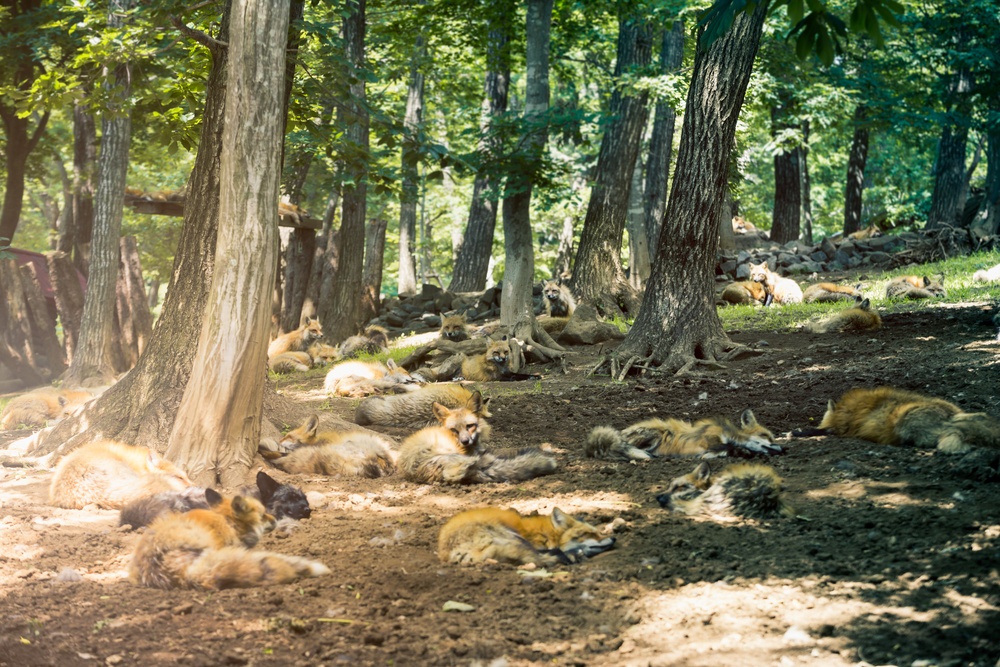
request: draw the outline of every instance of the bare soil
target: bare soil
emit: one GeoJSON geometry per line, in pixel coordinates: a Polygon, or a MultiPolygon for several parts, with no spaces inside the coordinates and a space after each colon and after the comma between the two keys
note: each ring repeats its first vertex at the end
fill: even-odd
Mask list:
{"type": "MultiPolygon", "coordinates": [[[[0,467],[0,665],[530,665],[996,665],[1000,656],[1000,484],[972,480],[955,471],[953,457],[838,438],[787,439],[787,454],[768,461],[781,473],[800,518],[761,523],[713,523],[670,514],[653,500],[671,478],[693,468],[692,460],[658,460],[640,466],[583,459],[579,446],[589,429],[602,423],[622,427],[645,416],[737,416],[747,406],[777,434],[817,422],[828,401],[852,387],[886,384],[948,398],[965,408],[1000,415],[1000,347],[983,306],[919,307],[886,316],[884,331],[863,336],[743,331],[731,334],[740,343],[761,343],[766,354],[732,363],[724,370],[684,377],[655,376],[619,383],[585,374],[603,354],[599,347],[574,349],[565,375],[552,366],[541,381],[489,385],[495,446],[551,444],[562,462],[558,474],[522,484],[455,487],[413,485],[396,476],[378,480],[275,476],[302,485],[318,510],[289,532],[267,535],[260,547],[323,560],[333,575],[285,586],[217,592],[149,590],[130,585],[125,576],[136,534],[117,529],[117,512],[59,510],[44,504],[50,470],[0,467]],[[599,525],[616,523],[617,548],[588,562],[532,577],[501,565],[462,569],[436,560],[437,530],[460,509],[485,504],[548,512],[557,506],[599,525]],[[467,602],[472,612],[444,612],[447,601],[467,602]]],[[[320,410],[350,419],[355,402],[321,396],[322,373],[280,382],[279,389],[306,410],[320,410]]]]}

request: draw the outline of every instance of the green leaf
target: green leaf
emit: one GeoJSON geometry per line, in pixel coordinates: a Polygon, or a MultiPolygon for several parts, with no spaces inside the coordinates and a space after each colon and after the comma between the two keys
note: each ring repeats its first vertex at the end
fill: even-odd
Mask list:
{"type": "Polygon", "coordinates": [[[866,17],[866,30],[876,46],[880,48],[884,47],[884,41],[880,31],[879,22],[875,12],[869,11],[866,17]]]}
{"type": "Polygon", "coordinates": [[[859,3],[855,5],[851,13],[850,20],[850,28],[852,32],[859,33],[864,30],[865,22],[865,17],[867,13],[867,7],[859,3]]]}
{"type": "Polygon", "coordinates": [[[802,19],[804,12],[804,5],[803,0],[790,0],[787,7],[787,13],[789,20],[793,23],[798,23],[802,19]]]}
{"type": "Polygon", "coordinates": [[[834,56],[834,52],[833,43],[826,29],[822,29],[818,31],[816,46],[817,53],[822,63],[828,66],[832,64],[834,56]]]}
{"type": "Polygon", "coordinates": [[[813,26],[809,24],[798,37],[796,41],[796,53],[799,59],[805,59],[810,53],[812,51],[815,40],[815,30],[813,26]]]}

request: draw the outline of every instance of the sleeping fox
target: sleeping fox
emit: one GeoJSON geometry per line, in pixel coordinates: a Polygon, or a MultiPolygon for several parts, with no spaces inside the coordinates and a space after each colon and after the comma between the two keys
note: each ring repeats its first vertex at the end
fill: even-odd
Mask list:
{"type": "Polygon", "coordinates": [[[853,307],[843,310],[819,321],[807,323],[804,328],[806,332],[813,333],[854,332],[871,331],[880,329],[882,322],[878,312],[871,308],[870,300],[858,297],[857,302],[853,307]]]}
{"type": "Polygon", "coordinates": [[[794,516],[794,511],[785,501],[782,489],[782,480],[770,466],[742,463],[728,466],[717,475],[712,475],[708,462],[701,462],[691,473],[678,477],[672,481],[666,492],[656,497],[662,507],[689,515],[700,515],[715,519],[749,518],[754,519],[768,519],[783,516],[794,516]]]}
{"type": "MultiPolygon", "coordinates": [[[[432,406],[437,403],[449,408],[457,408],[465,406],[473,396],[473,391],[460,384],[454,383],[433,383],[409,393],[387,396],[372,396],[361,400],[355,412],[355,422],[362,425],[405,426],[420,428],[437,422],[432,406]]],[[[491,417],[487,408],[488,398],[481,398],[480,417],[491,417]]]]}
{"type": "Polygon", "coordinates": [[[318,416],[312,415],[299,427],[288,432],[278,443],[283,447],[293,449],[288,453],[274,458],[274,454],[261,452],[278,468],[288,473],[354,476],[376,478],[392,474],[396,467],[396,453],[391,449],[389,441],[374,433],[362,431],[338,431],[318,432],[318,416]]]}

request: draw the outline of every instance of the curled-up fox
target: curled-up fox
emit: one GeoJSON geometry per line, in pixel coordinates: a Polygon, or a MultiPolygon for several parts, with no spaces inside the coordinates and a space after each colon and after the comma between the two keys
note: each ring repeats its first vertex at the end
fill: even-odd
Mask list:
{"type": "Polygon", "coordinates": [[[391,448],[389,441],[377,434],[361,430],[320,432],[317,415],[312,415],[299,427],[290,431],[280,440],[279,445],[286,450],[291,449],[287,454],[266,453],[266,457],[278,468],[288,473],[354,476],[358,477],[375,478],[391,475],[396,469],[396,453],[391,448]]]}
{"type": "Polygon", "coordinates": [[[807,323],[804,328],[806,332],[813,333],[858,332],[879,330],[883,322],[877,311],[871,308],[870,300],[858,298],[856,304],[852,307],[833,314],[817,322],[807,323]]]}
{"type": "Polygon", "coordinates": [[[807,287],[803,293],[803,299],[804,303],[841,301],[841,300],[852,301],[862,296],[859,285],[853,287],[848,285],[840,285],[828,282],[821,282],[807,287]]]}
{"type": "MultiPolygon", "coordinates": [[[[355,422],[362,425],[408,426],[418,428],[431,425],[437,422],[433,409],[434,402],[449,408],[457,408],[465,406],[472,397],[474,391],[458,383],[433,383],[409,393],[385,396],[372,396],[361,400],[355,412],[355,422]]],[[[487,407],[489,398],[481,398],[482,405],[479,414],[483,417],[490,417],[487,407]]]]}
{"type": "Polygon", "coordinates": [[[757,464],[742,463],[730,465],[714,476],[707,462],[701,462],[691,473],[678,477],[672,481],[666,492],[656,497],[661,506],[685,514],[720,519],[744,518],[765,520],[773,518],[794,516],[794,511],[785,500],[781,479],[771,467],[757,464]]]}

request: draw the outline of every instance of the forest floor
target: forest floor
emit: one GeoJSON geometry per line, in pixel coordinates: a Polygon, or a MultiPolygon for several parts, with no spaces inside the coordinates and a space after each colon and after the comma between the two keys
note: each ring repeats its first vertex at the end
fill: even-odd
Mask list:
{"type": "MultiPolygon", "coordinates": [[[[684,377],[656,376],[619,383],[586,374],[606,348],[574,348],[567,369],[537,367],[544,380],[488,385],[495,446],[551,445],[561,461],[557,474],[523,483],[457,487],[415,485],[397,476],[373,480],[281,475],[310,492],[314,515],[287,533],[266,535],[259,547],[322,560],[333,574],[289,585],[211,593],[136,588],[125,575],[136,534],[117,529],[117,512],[59,510],[44,504],[51,471],[0,467],[0,665],[493,665],[923,665],[997,665],[1000,652],[1000,485],[971,481],[953,471],[950,457],[837,437],[786,439],[787,454],[769,460],[783,478],[799,518],[722,524],[669,514],[653,500],[672,478],[693,468],[691,460],[665,459],[639,465],[583,459],[580,444],[592,426],[622,426],[652,415],[737,417],[747,406],[778,435],[817,422],[829,400],[856,386],[892,385],[946,398],[971,411],[985,410],[1000,418],[1000,347],[985,304],[911,304],[886,316],[883,331],[859,336],[747,330],[730,333],[742,343],[766,342],[764,355],[732,363],[724,370],[684,377]],[[615,549],[587,562],[547,572],[520,573],[510,566],[462,567],[442,564],[435,555],[438,528],[461,509],[487,504],[548,512],[557,506],[598,525],[617,524],[615,549]],[[471,612],[443,612],[448,600],[473,605],[471,612]]],[[[348,420],[356,401],[322,396],[322,372],[278,382],[278,389],[308,410],[330,411],[348,420]]],[[[386,429],[396,439],[406,432],[386,429]]]]}

